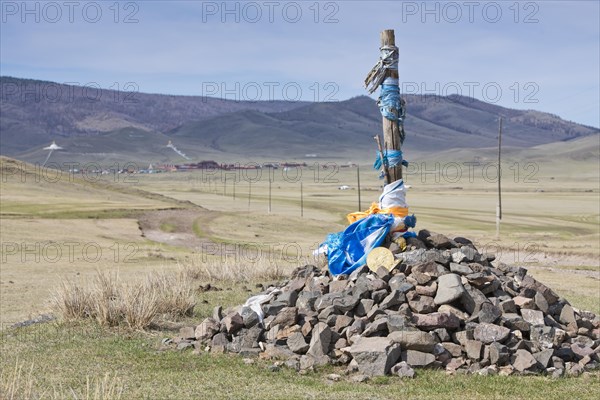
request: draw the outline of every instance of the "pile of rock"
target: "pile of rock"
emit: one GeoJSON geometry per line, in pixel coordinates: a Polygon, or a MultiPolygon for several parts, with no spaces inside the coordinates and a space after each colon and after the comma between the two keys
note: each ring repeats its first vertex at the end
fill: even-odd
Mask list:
{"type": "Polygon", "coordinates": [[[600,321],[594,313],[577,310],[546,286],[527,275],[525,269],[500,263],[493,267],[494,255],[479,253],[471,241],[458,237],[452,240],[443,235],[421,230],[417,238],[407,239],[408,249],[402,253],[395,249],[400,263],[390,272],[382,267],[374,273],[365,266],[346,276],[333,277],[313,266],[298,267],[289,281],[276,288],[269,288],[270,298],[262,304],[262,316],[248,305],[222,311],[219,307],[198,326],[183,328],[173,341],[179,348],[194,347],[200,351],[239,353],[243,355],[284,360],[287,366],[302,371],[326,364],[347,365],[350,371],[358,371],[363,376],[385,375],[391,373],[410,377],[414,375],[413,367],[443,368],[450,372],[524,374],[545,372],[554,376],[575,375],[598,366],[600,359],[600,321]]]}

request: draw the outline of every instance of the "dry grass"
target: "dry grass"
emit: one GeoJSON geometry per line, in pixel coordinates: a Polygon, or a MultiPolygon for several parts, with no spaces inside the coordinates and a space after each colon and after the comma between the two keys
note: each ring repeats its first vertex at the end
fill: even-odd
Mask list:
{"type": "Polygon", "coordinates": [[[17,360],[14,366],[7,369],[3,368],[1,373],[0,382],[0,399],[6,400],[45,399],[55,400],[69,399],[80,400],[78,399],[93,400],[117,400],[122,398],[124,387],[122,380],[115,375],[106,374],[101,378],[94,378],[86,375],[86,383],[85,388],[80,393],[71,387],[65,388],[61,385],[55,386],[42,392],[37,389],[41,384],[34,372],[35,366],[33,362],[29,368],[24,368],[24,365],[17,360]]]}
{"type": "Polygon", "coordinates": [[[78,320],[90,318],[97,320],[101,325],[110,326],[125,325],[132,329],[144,329],[151,325],[158,317],[178,317],[192,315],[195,304],[193,279],[191,274],[182,269],[176,272],[152,272],[141,280],[126,284],[121,281],[116,273],[97,271],[95,278],[89,286],[70,280],[64,280],[54,293],[51,302],[54,311],[66,320],[78,320]]]}
{"type": "Polygon", "coordinates": [[[34,367],[33,363],[28,370],[24,370],[24,366],[17,360],[13,368],[2,368],[0,380],[0,398],[5,400],[28,399],[39,398],[40,396],[34,393],[34,380],[33,371],[34,367]]]}
{"type": "Polygon", "coordinates": [[[239,262],[236,257],[226,258],[207,258],[204,256],[195,256],[185,263],[185,269],[190,276],[194,279],[211,282],[232,282],[236,283],[265,280],[279,280],[289,276],[290,272],[300,264],[289,264],[285,263],[260,261],[255,263],[249,262],[239,262]]]}

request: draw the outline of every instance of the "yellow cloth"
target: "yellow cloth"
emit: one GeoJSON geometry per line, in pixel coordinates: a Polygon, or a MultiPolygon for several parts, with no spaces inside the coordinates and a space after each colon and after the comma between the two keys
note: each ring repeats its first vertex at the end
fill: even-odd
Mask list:
{"type": "Polygon", "coordinates": [[[369,209],[363,212],[357,212],[351,213],[347,215],[347,219],[350,224],[355,222],[368,216],[372,214],[392,214],[396,217],[406,217],[408,214],[408,208],[402,207],[392,207],[383,209],[379,208],[379,203],[374,202],[369,209]]]}

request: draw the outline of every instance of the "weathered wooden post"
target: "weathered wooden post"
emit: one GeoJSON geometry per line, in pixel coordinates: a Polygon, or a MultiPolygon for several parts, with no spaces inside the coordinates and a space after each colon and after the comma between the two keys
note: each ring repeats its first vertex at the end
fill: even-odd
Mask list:
{"type": "Polygon", "coordinates": [[[382,116],[384,140],[384,150],[385,158],[381,161],[388,166],[389,174],[389,183],[394,182],[402,178],[402,157],[394,156],[394,162],[390,162],[390,154],[401,150],[405,135],[403,127],[404,117],[404,106],[399,94],[398,53],[398,48],[395,44],[395,37],[394,30],[383,30],[381,34],[380,60],[371,71],[365,80],[365,85],[371,94],[381,85],[381,93],[378,102],[382,116]]]}

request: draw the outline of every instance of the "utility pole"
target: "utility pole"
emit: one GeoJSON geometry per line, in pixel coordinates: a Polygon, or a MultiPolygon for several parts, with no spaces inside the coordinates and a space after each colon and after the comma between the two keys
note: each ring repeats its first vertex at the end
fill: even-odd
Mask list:
{"type": "Polygon", "coordinates": [[[358,199],[358,210],[362,210],[361,199],[361,192],[360,173],[360,167],[357,163],[357,181],[358,199]]]}
{"type": "Polygon", "coordinates": [[[301,218],[303,218],[303,187],[303,183],[301,180],[300,185],[300,195],[301,213],[301,218]]]}
{"type": "Polygon", "coordinates": [[[248,193],[248,210],[250,210],[251,202],[251,193],[252,183],[249,179],[248,184],[249,184],[248,193]]]}
{"type": "Polygon", "coordinates": [[[271,203],[272,197],[271,198],[272,190],[272,182],[270,174],[269,176],[269,180],[268,195],[269,199],[268,204],[268,213],[270,214],[272,210],[272,201],[271,203]]]}
{"type": "Polygon", "coordinates": [[[502,135],[502,123],[503,121],[501,116],[499,119],[498,150],[498,199],[496,213],[496,238],[499,239],[500,233],[500,222],[502,218],[502,212],[501,189],[501,157],[502,135]]]}

